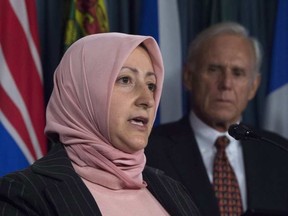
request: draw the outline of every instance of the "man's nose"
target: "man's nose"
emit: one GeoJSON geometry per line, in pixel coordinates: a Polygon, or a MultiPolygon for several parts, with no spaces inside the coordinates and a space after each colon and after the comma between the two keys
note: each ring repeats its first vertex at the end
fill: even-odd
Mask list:
{"type": "Polygon", "coordinates": [[[227,71],[223,71],[221,74],[220,81],[220,87],[226,89],[230,89],[232,87],[233,83],[233,77],[231,73],[229,72],[231,71],[225,70],[227,71]]]}

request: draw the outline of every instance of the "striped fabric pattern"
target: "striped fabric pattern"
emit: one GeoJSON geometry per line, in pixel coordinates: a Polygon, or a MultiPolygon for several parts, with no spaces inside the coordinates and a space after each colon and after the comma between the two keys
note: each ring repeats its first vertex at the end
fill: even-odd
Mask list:
{"type": "MultiPolygon", "coordinates": [[[[43,158],[39,160],[31,166],[23,171],[10,174],[0,179],[0,215],[27,215],[31,216],[36,215],[46,216],[65,215],[85,216],[90,215],[101,215],[100,211],[93,197],[81,179],[74,170],[63,146],[59,143],[55,143],[55,147],[43,158]]],[[[163,172],[146,166],[143,173],[143,179],[147,182],[149,190],[170,215],[185,216],[200,216],[199,212],[196,206],[182,185],[169,177],[163,174],[163,172]]]]}
{"type": "Polygon", "coordinates": [[[43,80],[41,64],[39,53],[39,45],[37,27],[36,6],[34,0],[1,0],[0,15],[0,141],[0,156],[1,160],[0,167],[0,176],[9,172],[25,167],[44,155],[46,151],[46,140],[44,134],[44,107],[43,80]]]}

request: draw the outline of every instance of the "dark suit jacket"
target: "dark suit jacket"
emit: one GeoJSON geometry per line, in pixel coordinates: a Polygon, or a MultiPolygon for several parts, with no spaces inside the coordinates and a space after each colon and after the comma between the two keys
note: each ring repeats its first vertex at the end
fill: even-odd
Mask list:
{"type": "MultiPolygon", "coordinates": [[[[45,216],[58,215],[62,216],[69,215],[81,216],[101,215],[100,211],[93,197],[79,176],[75,172],[63,146],[59,144],[46,156],[36,162],[28,168],[22,171],[8,175],[0,179],[0,214],[5,216],[16,215],[27,215],[32,216],[37,215],[45,216]]],[[[143,176],[148,185],[149,190],[168,212],[172,215],[200,215],[193,202],[181,184],[164,175],[158,170],[152,168],[146,167],[143,176]]]]}
{"type": "MultiPolygon", "coordinates": [[[[173,178],[182,182],[190,192],[194,200],[200,211],[201,215],[206,216],[216,216],[220,215],[215,195],[207,174],[198,146],[195,139],[194,134],[189,122],[189,117],[185,116],[180,121],[163,125],[153,129],[146,152],[147,162],[148,165],[161,169],[173,178]]],[[[269,143],[258,141],[242,141],[246,176],[248,209],[281,210],[288,210],[288,152],[276,147],[269,143]]],[[[275,134],[267,132],[261,132],[263,136],[267,137],[282,145],[288,145],[287,140],[275,134]]]]}

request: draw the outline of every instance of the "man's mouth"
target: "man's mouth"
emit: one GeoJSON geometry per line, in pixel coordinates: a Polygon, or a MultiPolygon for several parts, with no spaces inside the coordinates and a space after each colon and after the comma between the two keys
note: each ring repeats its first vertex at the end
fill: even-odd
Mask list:
{"type": "Polygon", "coordinates": [[[218,98],[217,101],[220,102],[231,103],[232,101],[232,100],[225,98],[218,98]]]}

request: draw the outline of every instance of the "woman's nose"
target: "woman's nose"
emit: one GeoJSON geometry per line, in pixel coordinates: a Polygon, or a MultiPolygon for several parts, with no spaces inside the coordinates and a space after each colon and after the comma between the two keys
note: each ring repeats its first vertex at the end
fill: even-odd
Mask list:
{"type": "Polygon", "coordinates": [[[136,105],[145,108],[145,109],[153,107],[155,103],[154,94],[148,87],[146,84],[143,88],[143,86],[138,89],[139,93],[138,97],[136,101],[136,105]]]}

